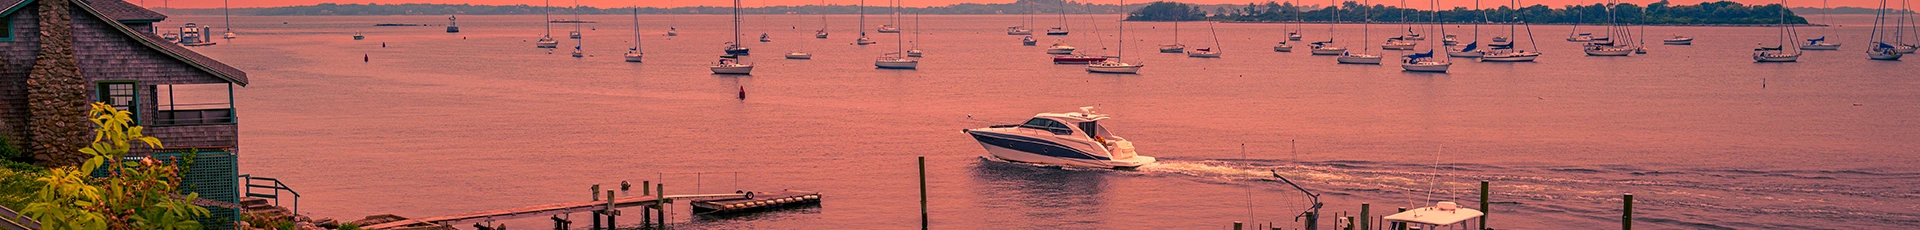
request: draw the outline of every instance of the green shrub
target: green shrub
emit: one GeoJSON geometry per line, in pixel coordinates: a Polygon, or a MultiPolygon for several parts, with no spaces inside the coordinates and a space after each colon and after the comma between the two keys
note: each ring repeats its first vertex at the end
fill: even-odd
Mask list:
{"type": "Polygon", "coordinates": [[[40,182],[36,181],[39,171],[14,170],[9,168],[7,169],[0,169],[0,205],[17,211],[26,207],[30,202],[34,193],[43,186],[40,182]]]}
{"type": "Polygon", "coordinates": [[[335,230],[361,230],[360,226],[358,224],[352,223],[344,223],[346,224],[342,224],[335,230]]]}
{"type": "Polygon", "coordinates": [[[143,127],[130,125],[132,118],[130,112],[118,110],[103,103],[95,103],[87,116],[97,126],[95,140],[90,146],[79,150],[91,157],[81,165],[55,168],[39,174],[35,180],[42,183],[22,212],[44,223],[47,229],[155,229],[159,230],[200,229],[204,226],[193,218],[210,216],[209,210],[189,203],[199,197],[195,193],[179,194],[177,185],[181,183],[180,170],[173,163],[147,158],[137,161],[122,161],[136,142],[154,148],[163,147],[158,138],[142,135],[143,127]],[[98,169],[108,172],[105,177],[95,177],[90,174],[98,169]]]}

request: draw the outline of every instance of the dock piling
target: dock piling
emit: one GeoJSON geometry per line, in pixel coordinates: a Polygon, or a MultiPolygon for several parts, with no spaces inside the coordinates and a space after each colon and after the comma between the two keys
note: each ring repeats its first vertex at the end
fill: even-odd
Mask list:
{"type": "Polygon", "coordinates": [[[1480,181],[1480,208],[1483,214],[1479,219],[1477,227],[1480,229],[1487,229],[1487,217],[1491,213],[1490,206],[1490,187],[1488,181],[1480,181]]]}
{"type": "MultiPolygon", "coordinates": [[[[1407,223],[1401,222],[1393,222],[1387,224],[1390,229],[1401,230],[1405,230],[1410,229],[1407,223]]],[[[1406,212],[1408,208],[1404,207],[1398,207],[1396,213],[1406,212]]],[[[1382,217],[1382,221],[1384,222],[1384,217],[1382,217]]]]}
{"type": "Polygon", "coordinates": [[[1236,230],[1243,230],[1243,223],[1240,221],[1234,221],[1233,224],[1233,229],[1236,230]]]}
{"type": "Polygon", "coordinates": [[[1372,217],[1370,215],[1370,203],[1362,203],[1359,215],[1359,219],[1357,225],[1359,229],[1365,229],[1369,228],[1368,223],[1372,217]]]}
{"type": "Polygon", "coordinates": [[[659,225],[657,229],[667,229],[667,225],[668,223],[666,219],[667,215],[668,200],[665,199],[664,182],[663,183],[655,184],[657,190],[655,194],[659,195],[659,202],[656,202],[656,210],[658,210],[657,221],[659,225]]]}
{"type": "Polygon", "coordinates": [[[917,159],[918,163],[918,170],[919,184],[922,227],[923,230],[929,229],[929,214],[928,214],[926,178],[925,169],[925,157],[920,155],[917,159]]]}
{"type": "MultiPolygon", "coordinates": [[[[615,194],[613,190],[607,190],[606,193],[608,202],[605,211],[607,219],[607,229],[617,229],[617,223],[616,218],[619,214],[617,209],[615,205],[615,194]]],[[[623,180],[623,187],[627,187],[624,186],[625,182],[623,180]]]]}
{"type": "MultiPolygon", "coordinates": [[[[655,210],[651,207],[642,207],[642,229],[646,229],[651,227],[652,218],[652,214],[655,210]]],[[[643,192],[643,196],[651,196],[652,192],[651,188],[653,187],[651,181],[643,181],[641,188],[643,192]]]]}
{"type": "Polygon", "coordinates": [[[1623,211],[1622,226],[1622,230],[1631,230],[1632,218],[1633,194],[1629,193],[1625,193],[1623,196],[1624,206],[1623,211]]]}

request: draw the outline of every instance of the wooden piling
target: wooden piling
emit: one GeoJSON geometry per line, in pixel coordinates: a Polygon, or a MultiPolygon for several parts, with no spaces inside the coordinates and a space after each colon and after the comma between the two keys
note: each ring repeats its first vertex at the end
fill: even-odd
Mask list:
{"type": "Polygon", "coordinates": [[[1233,229],[1236,230],[1243,230],[1243,223],[1240,221],[1234,221],[1233,224],[1233,229]]]}
{"type": "Polygon", "coordinates": [[[657,216],[657,221],[659,225],[657,229],[667,229],[667,225],[668,223],[666,219],[667,215],[667,201],[665,198],[664,183],[655,184],[657,190],[655,193],[661,198],[659,202],[656,202],[656,209],[660,212],[657,216]]]}
{"type": "Polygon", "coordinates": [[[1632,215],[1633,195],[1630,193],[1625,193],[1623,196],[1624,206],[1623,211],[1622,226],[1622,230],[1631,230],[1632,219],[1632,215]]]}
{"type": "Polygon", "coordinates": [[[615,205],[615,192],[612,190],[607,190],[606,192],[608,204],[605,210],[607,218],[607,229],[617,229],[617,225],[616,216],[618,216],[618,211],[615,205]]]}
{"type": "MultiPolygon", "coordinates": [[[[1391,229],[1400,230],[1405,230],[1410,229],[1406,222],[1393,222],[1387,224],[1391,229]]],[[[1398,207],[1396,213],[1406,212],[1408,208],[1406,207],[1398,207]]],[[[1384,222],[1384,217],[1382,217],[1382,221],[1384,222]]]]}
{"type": "Polygon", "coordinates": [[[1370,204],[1366,203],[1362,203],[1359,215],[1358,225],[1360,229],[1365,229],[1369,227],[1368,223],[1372,217],[1370,215],[1370,204]]]}
{"type": "MultiPolygon", "coordinates": [[[[642,229],[650,228],[652,220],[652,213],[656,210],[650,207],[642,207],[642,229]]],[[[652,185],[650,181],[643,181],[643,185],[641,186],[641,190],[643,190],[643,196],[652,196],[652,190],[648,188],[652,188],[652,185]]]]}
{"type": "Polygon", "coordinates": [[[1487,216],[1491,214],[1490,205],[1490,187],[1488,181],[1480,181],[1480,208],[1483,214],[1479,219],[1477,227],[1480,229],[1487,229],[1487,216]]]}
{"type": "Polygon", "coordinates": [[[929,229],[929,218],[927,200],[928,200],[926,183],[925,162],[925,156],[919,156],[917,160],[918,162],[919,185],[922,227],[923,230],[929,229]]]}

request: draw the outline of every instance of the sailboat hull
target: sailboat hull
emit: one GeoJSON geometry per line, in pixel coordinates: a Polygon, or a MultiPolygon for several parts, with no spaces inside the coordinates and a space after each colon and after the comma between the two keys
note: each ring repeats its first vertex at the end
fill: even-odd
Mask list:
{"type": "Polygon", "coordinates": [[[1462,58],[1479,58],[1485,55],[1480,51],[1476,50],[1477,51],[1448,51],[1447,53],[1449,57],[1462,58]]]}
{"type": "Polygon", "coordinates": [[[634,54],[627,54],[629,55],[625,55],[625,61],[628,62],[642,62],[643,58],[643,56],[642,55],[634,54]]]}
{"type": "Polygon", "coordinates": [[[1888,51],[1874,52],[1869,52],[1869,58],[1872,60],[1898,60],[1902,58],[1903,54],[1894,50],[1886,50],[1888,51]]]}
{"type": "Polygon", "coordinates": [[[1279,45],[1274,47],[1274,51],[1277,52],[1290,52],[1293,48],[1292,46],[1288,45],[1279,45]]]}
{"type": "Polygon", "coordinates": [[[883,69],[917,69],[918,61],[896,61],[880,60],[875,62],[876,68],[883,69]]]}
{"type": "Polygon", "coordinates": [[[1344,49],[1315,49],[1311,51],[1312,55],[1339,55],[1347,51],[1344,49]]]}
{"type": "Polygon", "coordinates": [[[1797,62],[1799,55],[1773,55],[1757,54],[1753,56],[1756,62],[1797,62]]]}
{"type": "Polygon", "coordinates": [[[1437,72],[1442,73],[1447,72],[1449,68],[1451,63],[1421,63],[1419,64],[1402,64],[1403,70],[1411,72],[1437,72]]]}
{"type": "Polygon", "coordinates": [[[1599,48],[1593,48],[1585,49],[1585,53],[1590,56],[1628,56],[1635,50],[1630,48],[1608,47],[1601,47],[1599,48]]]}
{"type": "Polygon", "coordinates": [[[1381,63],[1381,57],[1377,56],[1342,56],[1337,59],[1337,62],[1341,64],[1371,64],[1376,65],[1381,63]]]}
{"type": "Polygon", "coordinates": [[[1121,66],[1090,65],[1086,70],[1093,73],[1103,73],[1126,74],[1136,74],[1142,66],[1135,65],[1121,66]]]}
{"type": "Polygon", "coordinates": [[[1187,52],[1187,56],[1194,58],[1220,58],[1222,53],[1218,52],[1187,52]]]}
{"type": "Polygon", "coordinates": [[[1819,44],[1810,44],[1805,46],[1801,46],[1800,49],[1805,50],[1838,50],[1841,45],[1839,44],[1817,43],[1819,44]]]}

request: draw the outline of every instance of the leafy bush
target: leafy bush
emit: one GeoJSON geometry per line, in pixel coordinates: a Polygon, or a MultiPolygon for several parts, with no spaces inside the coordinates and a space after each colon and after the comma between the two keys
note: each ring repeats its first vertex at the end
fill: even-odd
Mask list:
{"type": "Polygon", "coordinates": [[[335,230],[361,230],[360,226],[358,224],[354,223],[346,223],[341,225],[335,230]]]}
{"type": "Polygon", "coordinates": [[[26,207],[32,197],[31,195],[42,186],[39,182],[34,179],[38,177],[38,171],[16,170],[10,168],[6,169],[0,169],[0,205],[12,209],[18,210],[26,207]]]}
{"type": "Polygon", "coordinates": [[[177,189],[181,182],[180,169],[173,164],[148,158],[137,161],[122,161],[133,146],[132,141],[138,141],[154,148],[163,146],[157,138],[143,135],[144,127],[128,125],[133,121],[128,111],[121,111],[103,103],[95,103],[88,115],[97,126],[95,140],[89,147],[79,150],[91,157],[78,167],[70,166],[51,169],[35,180],[43,187],[34,193],[23,213],[43,222],[50,229],[199,229],[203,226],[193,218],[210,216],[209,210],[189,203],[198,198],[198,194],[178,194],[177,189]],[[89,175],[104,166],[108,176],[97,179],[89,175]]]}

